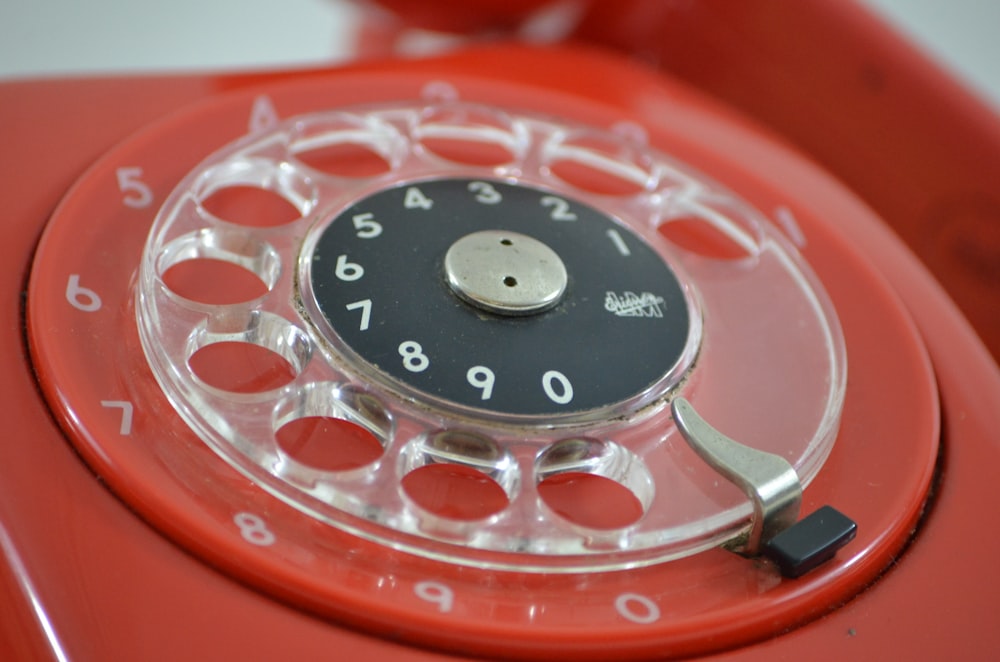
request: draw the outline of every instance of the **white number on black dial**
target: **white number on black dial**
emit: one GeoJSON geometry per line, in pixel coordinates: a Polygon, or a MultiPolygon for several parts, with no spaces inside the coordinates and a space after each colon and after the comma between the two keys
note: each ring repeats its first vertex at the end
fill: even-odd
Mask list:
{"type": "Polygon", "coordinates": [[[690,329],[690,316],[679,281],[664,260],[641,238],[624,225],[580,202],[545,190],[498,181],[445,179],[414,182],[376,192],[345,210],[323,227],[312,256],[311,281],[316,303],[338,339],[363,361],[357,370],[413,397],[425,394],[441,402],[512,416],[560,415],[597,409],[633,398],[660,381],[681,359],[690,329]],[[529,247],[542,259],[554,252],[565,266],[564,288],[556,301],[521,313],[508,304],[489,305],[490,292],[503,294],[518,288],[531,298],[532,270],[520,257],[529,247]],[[470,282],[481,276],[489,281],[469,297],[449,284],[443,259],[455,243],[471,234],[487,238],[488,261],[471,252],[464,277],[470,282]],[[509,250],[511,271],[505,273],[507,254],[509,250]],[[492,259],[490,270],[480,266],[492,259]]]}

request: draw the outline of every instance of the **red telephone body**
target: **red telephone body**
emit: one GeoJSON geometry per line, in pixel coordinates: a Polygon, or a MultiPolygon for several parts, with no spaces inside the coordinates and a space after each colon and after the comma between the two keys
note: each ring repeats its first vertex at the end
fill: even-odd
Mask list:
{"type": "MultiPolygon", "coordinates": [[[[691,3],[636,3],[588,6],[575,38],[638,52],[660,69],[594,45],[526,46],[507,43],[477,46],[430,59],[374,59],[335,69],[249,75],[197,75],[10,82],[0,85],[0,119],[4,148],[0,177],[5,203],[2,307],[6,321],[0,357],[9,432],[0,446],[0,659],[410,659],[501,658],[656,659],[697,656],[725,659],[876,657],[981,658],[1000,651],[993,596],[1000,587],[1000,535],[989,521],[1000,454],[1000,372],[977,332],[997,355],[1000,128],[992,116],[863,12],[843,3],[691,3]],[[524,572],[459,565],[395,549],[316,523],[218,459],[178,420],[150,374],[129,321],[141,249],[158,207],[180,180],[209,154],[246,133],[262,109],[281,118],[332,108],[418,99],[441,81],[464,102],[518,109],[601,127],[624,121],[645,128],[650,144],[695,167],[772,216],[826,288],[841,323],[850,368],[837,443],[803,497],[805,513],[829,502],[858,521],[857,537],[828,562],[799,579],[782,579],[772,564],[715,548],[669,562],[607,572],[524,572]]],[[[474,29],[455,11],[446,24],[424,23],[431,28],[474,29]]]]}

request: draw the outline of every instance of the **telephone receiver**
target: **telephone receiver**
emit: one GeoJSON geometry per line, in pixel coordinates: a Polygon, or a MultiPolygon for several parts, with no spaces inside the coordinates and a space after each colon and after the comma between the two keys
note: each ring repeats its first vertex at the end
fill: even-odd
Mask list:
{"type": "Polygon", "coordinates": [[[720,659],[986,656],[1000,647],[992,616],[1000,538],[988,520],[1000,447],[1000,321],[998,311],[1000,126],[995,115],[875,19],[851,3],[488,2],[452,7],[382,0],[359,29],[359,60],[340,67],[305,71],[38,80],[0,84],[6,239],[3,243],[4,389],[9,432],[0,446],[0,658],[13,660],[166,659],[720,659]],[[431,32],[467,35],[447,52],[416,58],[399,53],[431,32]]]}

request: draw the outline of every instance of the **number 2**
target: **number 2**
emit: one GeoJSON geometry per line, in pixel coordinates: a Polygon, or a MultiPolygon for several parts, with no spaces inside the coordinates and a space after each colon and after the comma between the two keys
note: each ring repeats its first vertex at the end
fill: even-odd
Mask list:
{"type": "Polygon", "coordinates": [[[552,207],[550,218],[557,221],[573,221],[577,220],[577,215],[569,210],[569,203],[564,199],[554,196],[544,196],[540,202],[543,207],[552,207]]]}

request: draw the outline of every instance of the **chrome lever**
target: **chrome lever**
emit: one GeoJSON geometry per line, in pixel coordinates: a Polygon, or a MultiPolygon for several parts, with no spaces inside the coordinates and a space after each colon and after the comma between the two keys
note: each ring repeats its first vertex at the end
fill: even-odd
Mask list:
{"type": "Polygon", "coordinates": [[[791,527],[798,519],[802,497],[802,487],[799,478],[790,463],[780,456],[751,448],[727,437],[709,425],[684,397],[676,397],[672,403],[672,414],[678,429],[691,447],[703,460],[724,477],[742,489],[752,502],[754,511],[750,532],[746,543],[735,550],[752,556],[761,553],[763,545],[783,531],[791,527]]]}

